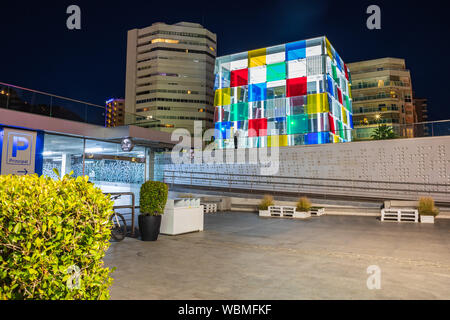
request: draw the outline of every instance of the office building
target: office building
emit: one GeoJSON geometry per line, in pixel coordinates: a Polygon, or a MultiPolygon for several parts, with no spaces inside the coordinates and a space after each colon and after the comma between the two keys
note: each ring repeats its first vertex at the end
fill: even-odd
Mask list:
{"type": "Polygon", "coordinates": [[[344,142],[351,141],[352,117],[352,100],[350,86],[350,76],[347,66],[325,36],[312,39],[289,43],[216,58],[215,76],[215,140],[218,148],[234,148],[234,135],[238,136],[238,148],[282,146],[344,142]]]}
{"type": "Polygon", "coordinates": [[[213,127],[213,103],[214,65],[216,54],[216,35],[196,23],[180,22],[175,24],[155,23],[147,28],[128,30],[127,55],[126,86],[125,104],[127,113],[136,114],[136,124],[169,132],[177,128],[185,128],[192,132],[195,120],[202,121],[204,129],[213,127]],[[155,120],[149,124],[147,120],[155,120]]]}
{"type": "Polygon", "coordinates": [[[106,110],[105,127],[112,127],[121,126],[125,125],[125,100],[123,99],[119,99],[113,98],[106,101],[106,110]]]}
{"type": "Polygon", "coordinates": [[[417,122],[424,122],[428,121],[428,107],[427,102],[429,101],[425,98],[414,98],[414,104],[417,117],[417,122]]]}
{"type": "Polygon", "coordinates": [[[414,108],[410,71],[406,67],[405,60],[397,58],[383,58],[371,60],[349,63],[348,66],[352,74],[352,86],[354,121],[354,138],[360,140],[371,139],[374,129],[381,124],[386,124],[392,127],[397,136],[408,137],[414,137],[413,123],[417,121],[414,108]]]}
{"type": "Polygon", "coordinates": [[[425,122],[428,122],[428,106],[427,102],[428,102],[426,98],[418,98],[414,97],[414,103],[415,111],[417,118],[417,124],[415,127],[415,131],[414,133],[416,137],[429,136],[430,134],[430,127],[433,125],[425,122]]]}

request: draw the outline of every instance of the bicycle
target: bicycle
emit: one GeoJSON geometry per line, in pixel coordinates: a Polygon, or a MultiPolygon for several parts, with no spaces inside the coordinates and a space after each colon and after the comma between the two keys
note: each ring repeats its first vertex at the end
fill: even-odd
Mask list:
{"type": "MultiPolygon", "coordinates": [[[[119,242],[123,240],[127,234],[127,230],[126,221],[122,214],[118,213],[114,209],[114,213],[111,215],[109,219],[112,223],[112,225],[111,234],[114,239],[119,242]]],[[[115,201],[121,197],[121,195],[113,195],[115,196],[111,196],[111,200],[115,201]]]]}

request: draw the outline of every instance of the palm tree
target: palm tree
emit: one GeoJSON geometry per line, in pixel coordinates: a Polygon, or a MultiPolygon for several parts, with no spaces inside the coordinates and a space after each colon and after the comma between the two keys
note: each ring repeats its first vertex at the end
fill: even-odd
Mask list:
{"type": "Polygon", "coordinates": [[[387,124],[381,124],[383,125],[379,125],[374,131],[371,136],[372,139],[376,140],[393,139],[396,137],[395,132],[394,132],[392,127],[385,125],[387,124]]]}

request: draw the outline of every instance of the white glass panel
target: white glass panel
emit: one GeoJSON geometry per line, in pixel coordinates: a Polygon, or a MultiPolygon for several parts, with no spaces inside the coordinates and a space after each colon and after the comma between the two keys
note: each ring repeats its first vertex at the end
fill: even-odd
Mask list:
{"type": "Polygon", "coordinates": [[[322,46],[320,45],[316,45],[318,46],[308,47],[306,49],[306,55],[307,57],[312,56],[321,55],[322,53],[322,46]]]}
{"type": "Polygon", "coordinates": [[[280,53],[268,54],[266,56],[266,64],[270,64],[277,63],[285,61],[285,52],[278,52],[280,53]]]}
{"type": "Polygon", "coordinates": [[[267,88],[277,87],[281,86],[285,86],[286,84],[286,80],[277,80],[279,81],[275,81],[267,82],[267,88]]]}
{"type": "Polygon", "coordinates": [[[306,59],[297,59],[299,60],[294,60],[288,61],[288,73],[287,77],[288,79],[307,76],[306,75],[306,59]]]}
{"type": "Polygon", "coordinates": [[[248,82],[251,84],[259,83],[263,83],[266,82],[266,66],[257,66],[259,67],[255,67],[249,68],[250,81],[248,82]]]}
{"type": "Polygon", "coordinates": [[[244,69],[248,67],[248,59],[243,59],[239,60],[231,61],[231,71],[235,70],[244,69]]]}

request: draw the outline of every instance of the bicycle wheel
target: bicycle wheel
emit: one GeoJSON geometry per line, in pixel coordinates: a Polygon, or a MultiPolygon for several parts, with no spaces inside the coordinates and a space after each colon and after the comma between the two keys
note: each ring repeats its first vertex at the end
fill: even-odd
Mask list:
{"type": "Polygon", "coordinates": [[[120,214],[119,213],[115,213],[110,216],[110,222],[111,220],[113,226],[112,227],[111,234],[113,238],[117,241],[122,241],[125,237],[127,233],[127,228],[125,218],[120,214]]]}

